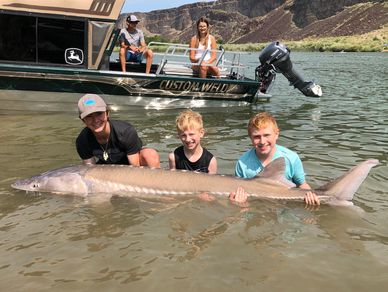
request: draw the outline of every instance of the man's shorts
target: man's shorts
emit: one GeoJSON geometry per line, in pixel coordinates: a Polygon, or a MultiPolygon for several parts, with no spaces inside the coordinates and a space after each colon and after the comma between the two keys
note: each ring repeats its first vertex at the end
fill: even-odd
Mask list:
{"type": "Polygon", "coordinates": [[[126,61],[133,62],[141,63],[141,62],[143,58],[143,53],[135,53],[131,51],[127,50],[126,55],[126,61]]]}

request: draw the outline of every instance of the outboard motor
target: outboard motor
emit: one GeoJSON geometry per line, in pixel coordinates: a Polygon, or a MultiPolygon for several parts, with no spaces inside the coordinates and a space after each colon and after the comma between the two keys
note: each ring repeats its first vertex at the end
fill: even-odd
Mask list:
{"type": "Polygon", "coordinates": [[[311,81],[305,81],[293,68],[292,63],[290,59],[290,50],[284,45],[278,42],[273,42],[264,48],[261,53],[259,57],[261,65],[256,68],[256,78],[262,83],[261,86],[265,86],[269,79],[271,80],[274,78],[275,72],[280,72],[290,81],[290,85],[292,85],[300,90],[303,94],[307,96],[318,97],[322,96],[322,91],[320,86],[311,81]]]}

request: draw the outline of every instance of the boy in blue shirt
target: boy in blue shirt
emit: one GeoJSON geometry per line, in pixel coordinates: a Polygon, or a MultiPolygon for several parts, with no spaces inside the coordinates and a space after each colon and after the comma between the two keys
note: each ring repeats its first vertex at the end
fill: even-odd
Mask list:
{"type": "MultiPolygon", "coordinates": [[[[250,119],[248,126],[248,133],[254,147],[242,155],[236,164],[235,175],[244,178],[252,178],[256,176],[270,163],[281,156],[285,159],[285,175],[286,179],[292,182],[298,187],[304,189],[311,190],[311,188],[305,180],[305,175],[302,163],[297,153],[285,147],[276,144],[279,134],[279,130],[275,118],[266,112],[256,114],[256,115],[250,119]]],[[[247,200],[247,195],[242,188],[238,188],[237,191],[230,194],[229,199],[241,204],[247,200]]],[[[310,191],[306,191],[305,202],[312,205],[320,205],[319,198],[315,193],[310,191]]]]}

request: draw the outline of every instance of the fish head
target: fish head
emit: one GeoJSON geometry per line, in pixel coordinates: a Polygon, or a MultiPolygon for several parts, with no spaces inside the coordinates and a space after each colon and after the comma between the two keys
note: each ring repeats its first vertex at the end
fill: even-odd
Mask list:
{"type": "Polygon", "coordinates": [[[40,191],[41,187],[43,181],[42,180],[39,176],[35,176],[30,178],[18,180],[10,185],[14,188],[16,189],[28,191],[40,191]]]}
{"type": "Polygon", "coordinates": [[[10,185],[14,188],[25,191],[38,192],[68,193],[83,194],[88,194],[88,189],[86,181],[83,178],[81,167],[69,167],[50,171],[28,178],[19,180],[10,185]]]}

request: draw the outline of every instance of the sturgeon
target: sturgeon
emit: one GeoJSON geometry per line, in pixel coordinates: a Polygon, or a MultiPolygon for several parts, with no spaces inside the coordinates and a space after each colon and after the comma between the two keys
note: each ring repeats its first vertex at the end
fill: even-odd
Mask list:
{"type": "MultiPolygon", "coordinates": [[[[28,191],[79,195],[84,196],[101,193],[129,197],[151,197],[167,195],[190,195],[205,192],[215,195],[226,196],[240,186],[244,188],[249,196],[261,198],[303,201],[306,190],[290,186],[284,178],[285,163],[283,158],[278,158],[268,165],[260,176],[252,179],[243,179],[232,176],[224,175],[200,173],[188,171],[176,170],[153,169],[144,167],[135,167],[124,165],[83,165],[73,166],[52,170],[30,178],[19,180],[12,184],[12,188],[28,191]]],[[[322,186],[312,190],[317,194],[323,203],[338,204],[350,203],[359,187],[366,178],[372,167],[378,164],[378,160],[372,159],[365,161],[350,169],[346,173],[322,186]]]]}

